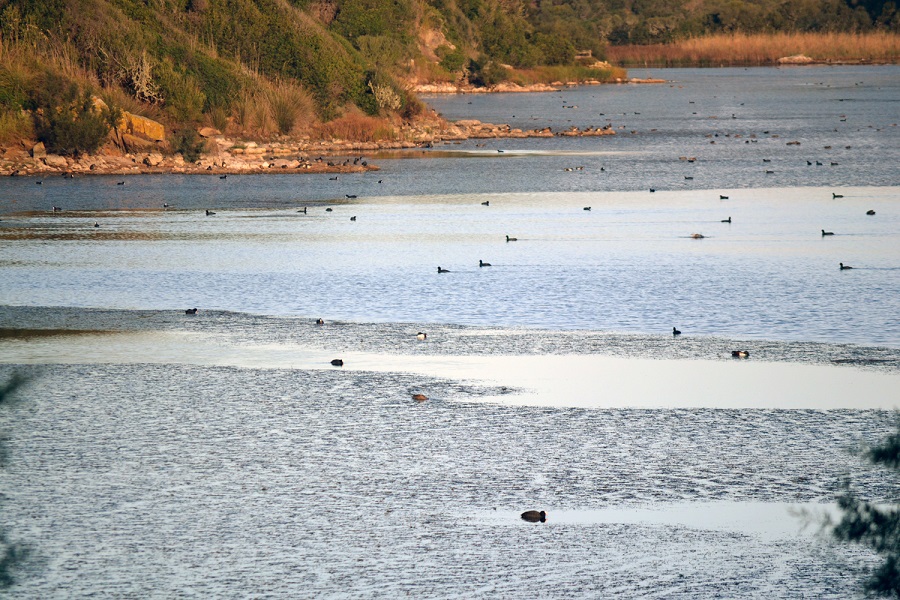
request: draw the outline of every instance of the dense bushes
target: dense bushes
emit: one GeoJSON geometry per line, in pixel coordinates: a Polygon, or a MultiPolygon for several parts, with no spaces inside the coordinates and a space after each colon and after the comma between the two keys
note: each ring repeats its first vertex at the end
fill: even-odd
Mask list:
{"type": "Polygon", "coordinates": [[[41,76],[33,90],[30,102],[34,117],[35,132],[38,140],[44,143],[48,151],[59,154],[69,154],[76,155],[95,152],[105,140],[110,130],[121,117],[121,111],[104,105],[95,105],[90,92],[79,88],[77,84],[55,73],[47,72],[41,76]]]}

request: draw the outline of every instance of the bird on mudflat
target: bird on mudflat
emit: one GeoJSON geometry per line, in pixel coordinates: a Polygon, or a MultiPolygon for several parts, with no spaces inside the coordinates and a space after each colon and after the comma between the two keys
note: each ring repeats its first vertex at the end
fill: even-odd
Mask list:
{"type": "Polygon", "coordinates": [[[543,523],[546,522],[546,512],[544,511],[529,510],[522,513],[520,518],[526,521],[534,523],[539,522],[543,523]]]}

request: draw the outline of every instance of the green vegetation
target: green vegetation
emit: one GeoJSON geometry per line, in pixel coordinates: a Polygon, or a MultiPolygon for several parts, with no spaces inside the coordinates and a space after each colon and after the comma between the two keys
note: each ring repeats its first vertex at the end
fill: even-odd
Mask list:
{"type": "Polygon", "coordinates": [[[410,84],[428,81],[465,82],[488,85],[505,82],[599,79],[621,75],[595,65],[616,44],[670,43],[715,34],[831,32],[880,32],[896,38],[900,22],[895,2],[883,0],[555,0],[537,3],[519,0],[0,0],[0,144],[36,136],[61,152],[91,152],[116,113],[86,108],[85,98],[92,93],[114,106],[162,121],[170,131],[207,124],[232,134],[261,137],[312,132],[318,123],[357,113],[397,123],[421,114],[421,106],[409,91],[410,84]],[[52,100],[38,90],[48,77],[57,82],[52,100]]]}
{"type": "MultiPolygon", "coordinates": [[[[833,533],[838,540],[859,543],[869,547],[884,558],[884,562],[875,571],[866,583],[867,591],[880,595],[900,597],[900,510],[897,506],[889,507],[880,507],[857,498],[848,487],[838,499],[838,504],[843,513],[841,520],[834,526],[833,533]]],[[[889,436],[878,445],[865,452],[865,457],[873,464],[891,469],[896,475],[900,475],[900,427],[897,432],[889,436]]]]}

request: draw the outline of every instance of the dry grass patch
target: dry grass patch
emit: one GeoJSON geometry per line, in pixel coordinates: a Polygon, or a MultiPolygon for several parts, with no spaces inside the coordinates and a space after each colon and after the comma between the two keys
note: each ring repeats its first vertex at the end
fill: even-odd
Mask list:
{"type": "Polygon", "coordinates": [[[797,55],[805,55],[818,62],[861,62],[894,63],[900,62],[900,35],[883,32],[866,33],[793,33],[716,35],[689,39],[674,43],[642,46],[611,46],[607,48],[607,56],[611,62],[628,66],[694,66],[761,65],[775,64],[779,58],[797,55]]]}

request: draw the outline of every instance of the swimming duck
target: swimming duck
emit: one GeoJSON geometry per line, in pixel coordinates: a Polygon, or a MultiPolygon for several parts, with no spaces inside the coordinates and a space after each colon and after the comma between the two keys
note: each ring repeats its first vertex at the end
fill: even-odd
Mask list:
{"type": "Polygon", "coordinates": [[[208,209],[207,208],[205,212],[206,216],[211,216],[216,214],[215,212],[208,209]]]}
{"type": "Polygon", "coordinates": [[[731,353],[732,357],[739,358],[748,358],[749,356],[749,351],[745,350],[732,350],[731,353]]]}
{"type": "Polygon", "coordinates": [[[324,325],[324,321],[322,318],[318,318],[316,321],[316,324],[319,325],[324,325]]]}
{"type": "Polygon", "coordinates": [[[297,213],[300,213],[307,214],[307,207],[305,207],[301,210],[297,210],[297,213]]]}
{"type": "Polygon", "coordinates": [[[427,334],[424,332],[418,332],[416,336],[418,340],[423,341],[427,339],[427,334]]]}
{"type": "Polygon", "coordinates": [[[117,185],[123,186],[125,185],[125,181],[119,181],[121,182],[117,182],[117,185]]]}
{"type": "Polygon", "coordinates": [[[656,191],[654,188],[650,188],[649,191],[652,193],[656,191]]]}
{"type": "Polygon", "coordinates": [[[483,262],[480,258],[479,263],[479,267],[490,267],[493,266],[489,263],[483,262]]]}
{"type": "Polygon", "coordinates": [[[423,402],[428,400],[428,397],[423,394],[414,394],[413,396],[412,394],[412,399],[418,402],[423,402]]]}
{"type": "Polygon", "coordinates": [[[844,196],[840,194],[832,193],[833,199],[844,198],[844,196]]]}
{"type": "Polygon", "coordinates": [[[96,228],[99,228],[100,226],[98,222],[95,222],[93,226],[96,228]]]}
{"type": "Polygon", "coordinates": [[[866,214],[871,216],[876,214],[875,210],[870,209],[870,210],[867,211],[866,214]]]}
{"type": "Polygon", "coordinates": [[[481,203],[481,204],[485,206],[489,206],[489,201],[485,201],[481,203]]]}
{"type": "Polygon", "coordinates": [[[198,310],[196,307],[194,308],[186,309],[185,312],[185,314],[190,315],[196,315],[198,310]]]}
{"type": "Polygon", "coordinates": [[[702,234],[698,233],[694,233],[689,236],[693,239],[703,239],[706,237],[702,234]]]}
{"type": "Polygon", "coordinates": [[[728,218],[721,221],[723,223],[731,223],[732,221],[730,215],[728,218]]]}
{"type": "Polygon", "coordinates": [[[439,266],[437,267],[438,273],[448,273],[451,272],[447,269],[443,269],[443,268],[439,266]]]}
{"type": "Polygon", "coordinates": [[[827,232],[823,229],[822,231],[821,229],[821,234],[823,237],[826,236],[832,236],[835,234],[832,232],[827,232]]]}
{"type": "Polygon", "coordinates": [[[357,197],[357,195],[353,195],[347,194],[345,195],[347,199],[356,199],[357,197]]]}
{"type": "Polygon", "coordinates": [[[506,235],[506,242],[513,242],[518,241],[517,238],[513,237],[511,237],[508,235],[506,235]]]}
{"type": "Polygon", "coordinates": [[[675,327],[673,327],[673,336],[681,335],[682,332],[675,327]]]}
{"type": "Polygon", "coordinates": [[[729,197],[725,195],[719,195],[720,200],[724,200],[729,199],[729,197]]]}
{"type": "Polygon", "coordinates": [[[356,221],[356,216],[352,216],[351,218],[350,216],[350,221],[356,221]]]}
{"type": "Polygon", "coordinates": [[[546,512],[544,511],[529,510],[522,513],[521,518],[526,521],[534,523],[539,522],[546,522],[546,512]]]}
{"type": "Polygon", "coordinates": [[[590,211],[591,209],[591,207],[589,206],[583,208],[584,211],[590,211]]]}
{"type": "Polygon", "coordinates": [[[841,261],[841,263],[839,263],[840,267],[840,270],[846,270],[853,269],[853,267],[848,265],[844,265],[841,261]]]}
{"type": "Polygon", "coordinates": [[[222,180],[226,179],[227,178],[227,174],[223,175],[222,174],[219,178],[222,180]]]}
{"type": "Polygon", "coordinates": [[[329,207],[324,210],[327,212],[333,212],[333,209],[330,207],[329,207]]]}
{"type": "Polygon", "coordinates": [[[331,365],[336,366],[343,366],[344,363],[342,359],[334,359],[331,361],[331,365]]]}

